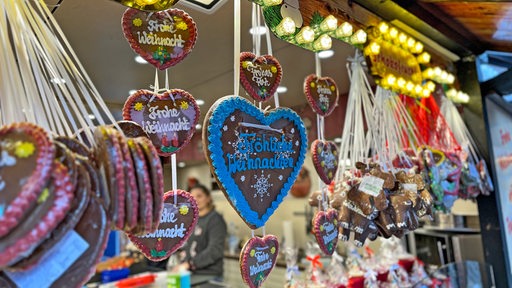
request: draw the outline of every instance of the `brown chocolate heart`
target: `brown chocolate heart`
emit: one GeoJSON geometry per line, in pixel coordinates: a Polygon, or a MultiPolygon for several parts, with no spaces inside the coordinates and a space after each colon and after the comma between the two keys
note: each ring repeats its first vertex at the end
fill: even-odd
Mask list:
{"type": "Polygon", "coordinates": [[[123,15],[122,22],[123,30],[125,37],[129,42],[132,49],[144,59],[159,69],[164,70],[177,64],[190,53],[196,41],[197,35],[196,25],[192,18],[185,12],[179,9],[172,9],[151,13],[129,8],[123,15]]]}
{"type": "Polygon", "coordinates": [[[332,255],[336,248],[338,240],[338,213],[335,209],[331,209],[326,212],[322,211],[318,211],[313,220],[313,232],[321,250],[328,255],[332,255]]]}
{"type": "Polygon", "coordinates": [[[256,288],[261,286],[261,285],[266,279],[274,267],[277,259],[279,247],[277,237],[273,235],[268,235],[262,238],[258,237],[251,238],[244,246],[240,255],[240,267],[243,280],[250,288],[256,288]]]}
{"type": "Polygon", "coordinates": [[[214,104],[205,117],[205,123],[203,131],[203,145],[212,172],[230,203],[249,226],[255,228],[263,226],[268,219],[283,200],[296,179],[304,161],[307,145],[307,139],[305,129],[301,118],[290,109],[280,108],[271,111],[265,114],[245,98],[228,96],[220,99],[214,104]]]}
{"type": "Polygon", "coordinates": [[[262,102],[269,100],[275,93],[280,83],[282,75],[282,69],[280,64],[277,59],[270,55],[265,55],[258,57],[254,54],[250,52],[242,52],[240,56],[240,80],[242,85],[246,91],[254,100],[262,102]]]}
{"type": "Polygon", "coordinates": [[[193,97],[188,92],[178,89],[173,89],[161,94],[156,94],[150,91],[144,90],[140,90],[129,97],[125,103],[123,110],[123,117],[127,120],[133,121],[142,126],[143,130],[147,133],[160,156],[169,156],[177,152],[185,146],[191,139],[196,129],[195,127],[198,121],[200,114],[200,110],[193,97]]]}
{"type": "Polygon", "coordinates": [[[329,184],[331,183],[335,176],[338,168],[338,151],[337,147],[335,143],[330,141],[325,141],[317,139],[311,145],[311,150],[313,163],[316,170],[320,178],[324,183],[329,184]]]}
{"type": "Polygon", "coordinates": [[[327,116],[331,114],[337,105],[338,97],[338,90],[337,86],[335,82],[332,78],[328,77],[319,77],[313,74],[306,76],[304,83],[304,92],[309,103],[314,112],[322,116],[327,116]]]}
{"type": "Polygon", "coordinates": [[[196,202],[188,192],[181,190],[176,191],[169,191],[164,194],[164,206],[160,221],[156,231],[140,236],[128,235],[130,239],[139,250],[148,258],[154,261],[160,261],[167,258],[184,244],[193,232],[198,220],[198,215],[199,211],[196,202]]]}

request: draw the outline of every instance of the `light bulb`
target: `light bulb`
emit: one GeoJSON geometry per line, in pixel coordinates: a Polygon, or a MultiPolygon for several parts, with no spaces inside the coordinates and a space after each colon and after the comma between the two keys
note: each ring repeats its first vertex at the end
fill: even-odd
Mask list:
{"type": "Polygon", "coordinates": [[[426,89],[431,90],[429,91],[434,91],[436,86],[434,82],[430,81],[429,80],[426,84],[426,89]]]}
{"type": "Polygon", "coordinates": [[[425,78],[430,79],[434,76],[434,70],[431,68],[427,68],[427,69],[423,71],[423,74],[425,78]]]}
{"type": "Polygon", "coordinates": [[[400,76],[397,80],[397,87],[400,88],[404,88],[405,84],[406,84],[406,80],[401,77],[400,76]]]}
{"type": "Polygon", "coordinates": [[[310,43],[314,41],[315,39],[315,31],[310,27],[305,25],[295,37],[297,43],[301,44],[310,43]]]}
{"type": "Polygon", "coordinates": [[[399,33],[397,29],[393,27],[391,29],[390,27],[389,34],[390,38],[393,39],[397,38],[398,37],[398,33],[399,33]]]}
{"type": "Polygon", "coordinates": [[[446,81],[447,81],[447,84],[453,84],[455,80],[455,76],[453,74],[449,74],[446,81]]]}
{"type": "Polygon", "coordinates": [[[419,96],[419,94],[420,96],[423,90],[422,86],[418,84],[419,85],[415,85],[414,90],[415,94],[419,96]]]}
{"type": "Polygon", "coordinates": [[[417,57],[418,62],[422,64],[426,64],[430,62],[431,57],[429,53],[425,52],[424,52],[417,57]]]}
{"type": "Polygon", "coordinates": [[[423,44],[420,42],[416,42],[415,46],[414,47],[414,53],[417,53],[418,54],[422,52],[424,47],[423,48],[423,44]]]}
{"type": "Polygon", "coordinates": [[[453,88],[449,89],[447,92],[446,90],[446,95],[448,98],[452,98],[456,97],[457,93],[457,90],[453,88]]]}
{"type": "Polygon", "coordinates": [[[327,50],[331,48],[332,44],[332,38],[325,34],[323,34],[315,41],[313,45],[315,50],[327,50]]]}
{"type": "Polygon", "coordinates": [[[263,0],[263,5],[266,6],[273,6],[277,5],[282,4],[282,0],[263,0]]]}
{"type": "Polygon", "coordinates": [[[385,22],[381,22],[378,27],[380,32],[383,34],[387,33],[389,29],[389,25],[385,22]]]}
{"type": "Polygon", "coordinates": [[[413,38],[408,38],[407,43],[407,47],[411,50],[413,50],[415,46],[416,42],[413,38]]]}
{"type": "Polygon", "coordinates": [[[459,101],[459,102],[464,103],[468,103],[470,99],[469,95],[461,91],[460,90],[458,94],[457,92],[457,97],[459,101]]]}
{"type": "Polygon", "coordinates": [[[431,91],[427,89],[423,89],[421,96],[426,98],[430,96],[431,95],[431,91]]]}
{"type": "Polygon", "coordinates": [[[399,43],[401,44],[405,44],[407,41],[407,37],[408,39],[407,35],[406,35],[403,33],[399,33],[398,38],[399,43]]]}
{"type": "Polygon", "coordinates": [[[448,74],[449,73],[443,70],[440,76],[440,77],[443,82],[447,82],[448,74]]]}
{"type": "Polygon", "coordinates": [[[389,82],[389,85],[393,86],[395,85],[397,80],[395,76],[391,74],[390,74],[386,77],[388,84],[389,82]]]}
{"type": "Polygon", "coordinates": [[[365,50],[366,54],[373,55],[378,55],[380,52],[380,45],[377,43],[373,41],[365,48],[365,50]]]}
{"type": "Polygon", "coordinates": [[[344,37],[348,37],[352,35],[353,33],[353,27],[350,23],[346,22],[344,22],[337,28],[335,33],[338,38],[344,37]]]}
{"type": "Polygon", "coordinates": [[[328,15],[320,24],[320,29],[325,32],[332,31],[334,31],[338,26],[338,19],[332,15],[328,15]]]}
{"type": "Polygon", "coordinates": [[[413,91],[415,87],[414,83],[413,83],[410,81],[407,82],[405,87],[408,92],[412,92],[413,91]]]}
{"type": "Polygon", "coordinates": [[[367,35],[366,32],[361,29],[358,29],[351,37],[351,43],[356,44],[363,44],[365,43],[367,39],[367,35]]]}
{"type": "Polygon", "coordinates": [[[296,30],[295,23],[290,17],[285,17],[276,27],[276,33],[280,36],[284,36],[293,34],[295,31],[296,30]]]}
{"type": "Polygon", "coordinates": [[[439,67],[435,67],[433,71],[434,76],[439,77],[441,74],[442,73],[442,69],[439,67]]]}

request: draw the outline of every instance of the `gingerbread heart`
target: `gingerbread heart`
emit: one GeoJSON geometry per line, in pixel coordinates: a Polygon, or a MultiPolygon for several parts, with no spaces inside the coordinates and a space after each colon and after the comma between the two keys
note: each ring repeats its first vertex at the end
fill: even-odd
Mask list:
{"type": "Polygon", "coordinates": [[[277,237],[273,235],[268,235],[262,238],[258,237],[251,238],[244,246],[240,255],[240,267],[243,280],[250,288],[256,288],[261,286],[275,266],[279,250],[277,237]]]}
{"type": "Polygon", "coordinates": [[[163,11],[151,13],[129,8],[124,12],[122,20],[123,32],[131,47],[134,51],[147,61],[159,69],[164,70],[177,64],[189,54],[193,48],[196,41],[197,35],[196,25],[192,18],[185,12],[179,9],[170,9],[163,11]]]}
{"type": "Polygon", "coordinates": [[[177,152],[189,142],[193,135],[196,129],[195,127],[200,116],[200,110],[193,97],[186,91],[179,89],[173,89],[161,94],[156,94],[153,92],[145,90],[139,90],[128,98],[123,107],[123,119],[133,121],[142,126],[143,130],[147,133],[160,156],[169,156],[177,152]]]}
{"type": "Polygon", "coordinates": [[[112,0],[114,1],[131,8],[134,8],[139,10],[150,11],[161,11],[169,8],[178,2],[180,0],[154,0],[150,1],[144,0],[112,0]]]}
{"type": "Polygon", "coordinates": [[[321,249],[324,253],[328,255],[332,255],[336,248],[338,240],[338,212],[331,208],[328,212],[318,211],[313,220],[313,233],[321,249]]]}
{"type": "Polygon", "coordinates": [[[333,142],[329,141],[325,141],[317,139],[311,145],[311,150],[313,163],[316,170],[320,178],[324,183],[329,184],[331,183],[335,176],[338,168],[338,152],[337,145],[333,142]]]}
{"type": "Polygon", "coordinates": [[[257,101],[263,102],[269,100],[275,93],[280,83],[282,75],[282,69],[280,64],[277,59],[270,55],[265,55],[258,57],[254,54],[250,52],[242,52],[240,56],[240,80],[243,87],[250,96],[257,101]]]}
{"type": "Polygon", "coordinates": [[[54,147],[46,132],[42,128],[30,123],[15,123],[0,127],[0,237],[5,236],[18,225],[20,221],[30,214],[37,203],[38,198],[48,182],[51,174],[55,151],[54,147]]]}
{"type": "Polygon", "coordinates": [[[335,82],[332,78],[328,77],[319,77],[313,74],[306,76],[304,83],[304,92],[309,103],[314,112],[322,116],[327,116],[331,114],[337,105],[338,97],[338,90],[337,86],[335,82]]]}
{"type": "Polygon", "coordinates": [[[306,131],[299,115],[287,108],[280,108],[269,111],[265,114],[247,100],[241,97],[226,96],[216,101],[205,117],[203,136],[206,158],[210,165],[211,170],[219,185],[231,204],[242,218],[252,229],[263,226],[287,194],[297,177],[305,158],[307,143],[306,131]]]}
{"type": "Polygon", "coordinates": [[[199,211],[196,202],[188,192],[180,190],[165,192],[164,197],[164,206],[158,227],[154,233],[149,233],[142,236],[136,236],[128,234],[129,238],[140,251],[148,258],[154,261],[160,261],[167,258],[184,244],[190,236],[193,231],[198,220],[198,215],[199,211]]]}

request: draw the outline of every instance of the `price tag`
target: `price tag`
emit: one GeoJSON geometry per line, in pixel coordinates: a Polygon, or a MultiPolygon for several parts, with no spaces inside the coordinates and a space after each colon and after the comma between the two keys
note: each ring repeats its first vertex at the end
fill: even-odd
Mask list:
{"type": "Polygon", "coordinates": [[[369,175],[371,176],[364,176],[359,186],[358,190],[368,194],[372,196],[377,197],[382,189],[385,180],[374,176],[369,175]]]}
{"type": "Polygon", "coordinates": [[[417,184],[413,183],[403,183],[402,186],[403,190],[405,190],[413,192],[417,192],[418,188],[417,189],[417,184]]]}
{"type": "Polygon", "coordinates": [[[60,277],[84,252],[88,249],[89,245],[80,235],[73,230],[71,230],[57,244],[48,251],[39,264],[25,271],[13,272],[4,272],[18,287],[30,287],[37,283],[37,287],[42,288],[51,287],[52,283],[60,277]]]}

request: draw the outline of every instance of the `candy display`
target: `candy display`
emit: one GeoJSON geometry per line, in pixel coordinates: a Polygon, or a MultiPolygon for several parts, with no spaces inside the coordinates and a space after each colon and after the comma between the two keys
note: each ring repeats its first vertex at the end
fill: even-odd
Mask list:
{"type": "Polygon", "coordinates": [[[305,128],[302,121],[298,115],[290,109],[280,108],[264,113],[254,106],[248,101],[240,97],[228,96],[220,99],[212,105],[205,118],[203,134],[204,151],[212,172],[222,190],[235,210],[251,228],[262,227],[284,199],[296,178],[304,161],[307,143],[305,128]]]}
{"type": "Polygon", "coordinates": [[[122,24],[124,34],[132,49],[143,58],[160,70],[164,70],[179,63],[190,53],[194,46],[197,38],[197,32],[196,25],[192,18],[185,12],[179,9],[171,9],[151,13],[129,8],[123,15],[122,24]]]}
{"type": "Polygon", "coordinates": [[[181,89],[171,89],[162,94],[158,94],[147,90],[139,90],[128,98],[125,103],[123,110],[123,116],[125,120],[132,121],[140,125],[150,138],[157,150],[160,156],[169,156],[181,150],[191,139],[195,131],[195,127],[199,119],[200,112],[199,108],[191,94],[181,89]]]}
{"type": "Polygon", "coordinates": [[[240,78],[241,84],[251,98],[257,101],[261,101],[261,102],[269,100],[275,93],[280,83],[282,76],[282,69],[280,64],[276,58],[270,55],[265,55],[257,57],[256,55],[250,52],[242,52],[240,56],[240,78]]]}

